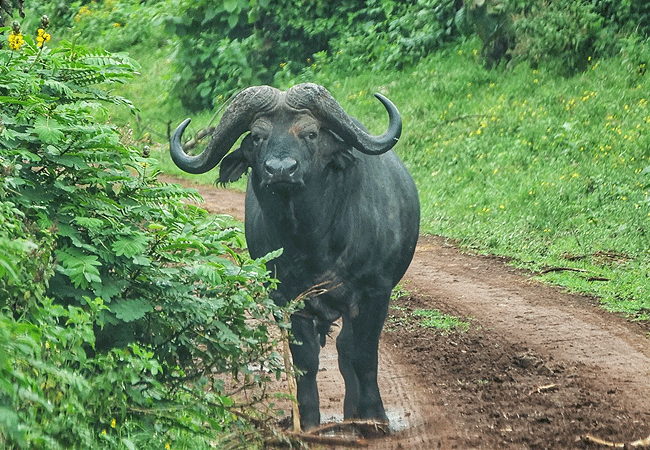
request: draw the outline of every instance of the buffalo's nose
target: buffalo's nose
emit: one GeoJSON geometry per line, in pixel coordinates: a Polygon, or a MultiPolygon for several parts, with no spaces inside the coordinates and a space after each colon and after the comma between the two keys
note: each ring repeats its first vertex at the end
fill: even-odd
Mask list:
{"type": "Polygon", "coordinates": [[[288,157],[281,159],[271,159],[265,162],[264,167],[267,173],[271,176],[279,176],[283,175],[288,176],[292,175],[298,168],[298,162],[292,158],[288,157]]]}

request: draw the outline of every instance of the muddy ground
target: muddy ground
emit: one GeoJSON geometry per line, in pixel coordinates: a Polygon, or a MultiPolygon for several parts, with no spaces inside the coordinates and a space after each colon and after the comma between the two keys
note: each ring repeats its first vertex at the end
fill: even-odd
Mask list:
{"type": "MultiPolygon", "coordinates": [[[[380,344],[380,387],[392,429],[391,436],[371,439],[367,447],[375,449],[554,449],[609,448],[598,439],[630,448],[650,448],[650,442],[634,442],[650,437],[650,326],[602,311],[593,298],[569,294],[534,280],[532,275],[512,268],[503,259],[464,254],[442,237],[422,236],[414,258],[402,284],[405,294],[393,302],[380,344]],[[470,323],[469,331],[446,334],[419,325],[420,318],[411,313],[418,309],[436,309],[462,318],[470,323]]],[[[334,343],[331,339],[322,351],[319,381],[323,421],[339,421],[342,416],[343,381],[338,373],[334,343]]],[[[195,186],[206,201],[202,206],[212,212],[229,214],[243,220],[243,194],[204,186],[195,186]]]]}

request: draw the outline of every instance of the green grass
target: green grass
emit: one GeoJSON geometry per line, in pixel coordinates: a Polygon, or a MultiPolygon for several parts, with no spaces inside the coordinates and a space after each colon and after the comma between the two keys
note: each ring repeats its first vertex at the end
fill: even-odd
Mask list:
{"type": "MultiPolygon", "coordinates": [[[[413,68],[400,72],[359,71],[353,75],[344,76],[327,62],[319,60],[299,77],[284,77],[277,85],[282,88],[308,80],[325,85],[347,110],[377,134],[386,126],[386,113],[372,94],[379,91],[391,98],[403,115],[404,131],[396,151],[405,162],[419,186],[422,208],[422,232],[457,238],[463,247],[473,252],[504,255],[513,258],[513,264],[537,272],[552,266],[581,270],[549,272],[541,278],[571,290],[598,296],[608,310],[623,312],[641,320],[650,320],[650,97],[650,75],[642,75],[622,57],[594,62],[586,72],[571,78],[561,78],[542,68],[534,70],[522,63],[509,70],[485,71],[477,54],[481,43],[474,39],[431,55],[413,68]]],[[[166,133],[167,120],[174,126],[187,115],[167,99],[167,116],[163,118],[144,87],[134,101],[140,108],[140,121],[155,130],[148,135],[151,140],[166,133]]],[[[167,78],[171,76],[159,53],[140,61],[144,71],[156,71],[167,78]]],[[[164,143],[157,151],[164,171],[180,174],[169,161],[164,143]]],[[[208,124],[212,111],[193,118],[191,133],[208,124]]],[[[213,183],[217,172],[190,178],[198,182],[213,183]]]]}
{"type": "Polygon", "coordinates": [[[470,322],[462,320],[458,317],[445,314],[435,309],[417,309],[409,313],[407,307],[392,304],[389,309],[400,312],[396,314],[389,313],[387,320],[386,327],[386,331],[393,331],[413,323],[422,328],[429,328],[439,330],[444,334],[455,332],[465,332],[469,330],[470,322]]]}
{"type": "Polygon", "coordinates": [[[445,333],[449,333],[453,331],[465,332],[465,331],[469,330],[469,322],[462,321],[457,317],[441,313],[439,310],[419,309],[414,311],[413,310],[413,315],[421,318],[419,322],[419,325],[424,328],[434,328],[440,330],[445,333]]]}

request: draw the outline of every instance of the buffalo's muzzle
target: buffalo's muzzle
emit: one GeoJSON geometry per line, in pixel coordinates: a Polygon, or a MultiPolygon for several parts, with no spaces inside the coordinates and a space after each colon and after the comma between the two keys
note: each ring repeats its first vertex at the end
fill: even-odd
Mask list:
{"type": "Polygon", "coordinates": [[[280,181],[286,181],[294,175],[298,168],[298,162],[292,158],[289,157],[281,159],[270,159],[264,163],[264,169],[271,180],[276,179],[280,181]]]}
{"type": "Polygon", "coordinates": [[[270,159],[264,163],[264,185],[271,188],[273,192],[287,192],[302,187],[304,183],[299,173],[299,164],[294,158],[288,157],[283,158],[276,158],[270,159]]]}

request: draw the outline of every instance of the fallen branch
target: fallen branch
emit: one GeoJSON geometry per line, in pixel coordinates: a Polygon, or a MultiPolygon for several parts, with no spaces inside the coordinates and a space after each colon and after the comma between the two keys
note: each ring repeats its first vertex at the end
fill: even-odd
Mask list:
{"type": "Polygon", "coordinates": [[[348,427],[357,427],[367,431],[371,428],[375,431],[381,431],[382,434],[389,434],[388,424],[371,420],[357,420],[354,419],[341,422],[335,422],[322,425],[304,432],[285,432],[275,429],[274,432],[276,439],[266,441],[267,444],[272,444],[279,445],[294,441],[334,446],[343,446],[347,448],[356,447],[368,447],[369,441],[363,437],[342,435],[321,435],[321,433],[343,428],[348,427]]]}
{"type": "Polygon", "coordinates": [[[208,127],[196,133],[193,138],[182,145],[183,150],[186,151],[194,147],[205,137],[213,133],[216,127],[208,127]]]}
{"type": "Polygon", "coordinates": [[[558,389],[558,386],[555,384],[551,384],[547,385],[541,386],[528,393],[531,395],[535,393],[541,393],[558,389]]]}
{"type": "Polygon", "coordinates": [[[471,114],[467,115],[464,115],[460,116],[444,121],[438,123],[433,125],[433,129],[434,129],[440,126],[450,124],[459,121],[467,119],[483,117],[487,117],[487,115],[485,114],[471,114]]]}
{"type": "Polygon", "coordinates": [[[540,274],[550,273],[551,272],[568,271],[584,273],[588,272],[587,270],[574,268],[566,267],[550,267],[544,269],[540,271],[540,274]]]}
{"type": "Polygon", "coordinates": [[[341,422],[336,422],[328,423],[312,429],[306,433],[313,434],[319,434],[326,431],[339,428],[344,428],[350,426],[355,426],[363,428],[372,428],[385,434],[389,434],[388,424],[383,422],[379,422],[372,420],[366,420],[351,419],[341,422]]]}
{"type": "Polygon", "coordinates": [[[587,434],[587,435],[582,436],[582,440],[587,443],[590,443],[604,446],[612,448],[624,448],[622,449],[633,447],[645,447],[650,446],[650,435],[646,438],[627,443],[607,441],[587,434]]]}
{"type": "Polygon", "coordinates": [[[308,433],[287,433],[286,436],[302,441],[307,442],[325,445],[355,447],[368,447],[368,442],[365,438],[350,436],[325,436],[315,435],[308,433]]]}
{"type": "Polygon", "coordinates": [[[591,282],[594,281],[610,281],[610,279],[605,277],[591,277],[586,280],[591,282]]]}

